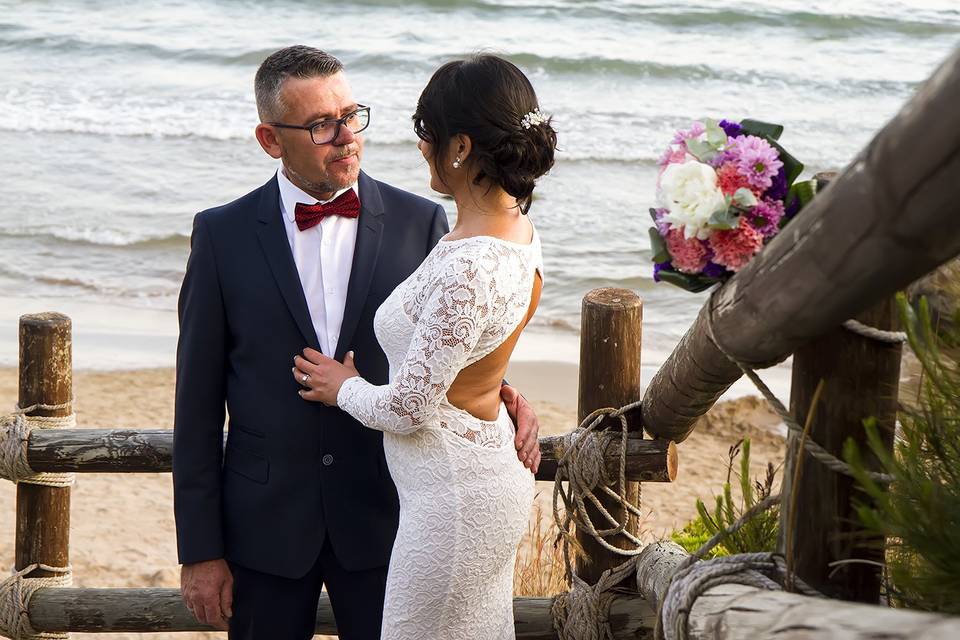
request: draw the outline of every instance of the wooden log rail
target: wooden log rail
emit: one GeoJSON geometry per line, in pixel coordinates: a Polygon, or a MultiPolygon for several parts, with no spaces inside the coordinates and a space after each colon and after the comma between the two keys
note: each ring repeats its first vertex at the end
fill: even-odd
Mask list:
{"type": "Polygon", "coordinates": [[[800,346],[875,305],[960,252],[960,88],[960,52],[959,48],[823,193],[819,195],[759,255],[716,292],[648,386],[642,408],[643,427],[654,436],[682,442],[691,432],[696,422],[741,375],[740,369],[724,356],[708,335],[709,320],[730,355],[756,369],[779,363],[800,346]]]}
{"type": "MultiPolygon", "coordinates": [[[[106,473],[165,472],[171,471],[173,433],[171,429],[74,429],[33,430],[28,443],[28,461],[32,469],[39,472],[83,472],[106,473]]],[[[649,482],[670,482],[675,479],[678,468],[677,448],[671,441],[643,439],[638,432],[629,437],[626,457],[627,475],[630,480],[649,482]]],[[[554,479],[558,462],[565,452],[565,439],[561,436],[546,436],[540,438],[542,458],[536,479],[549,481],[554,479]]],[[[617,436],[608,439],[605,458],[609,477],[616,478],[618,471],[620,442],[617,436]]]]}
{"type": "MultiPolygon", "coordinates": [[[[812,638],[829,638],[837,640],[952,640],[960,637],[960,618],[936,614],[821,598],[815,598],[782,591],[770,591],[748,586],[727,583],[719,585],[705,591],[694,603],[689,615],[688,624],[689,637],[693,640],[808,640],[812,638]]],[[[672,577],[689,556],[685,550],[670,541],[649,545],[638,559],[637,583],[641,594],[654,606],[664,598],[672,577]]]]}
{"type": "MultiPolygon", "coordinates": [[[[38,590],[29,603],[29,615],[32,626],[41,632],[130,633],[212,631],[212,627],[200,624],[185,607],[179,590],[171,588],[122,588],[106,589],[84,588],[48,588],[38,590]]],[[[551,611],[551,598],[514,598],[515,629],[518,640],[555,640],[559,637],[554,629],[551,611]]],[[[651,638],[655,611],[640,598],[621,598],[611,606],[610,618],[617,639],[651,638]]],[[[315,632],[324,635],[336,635],[335,622],[328,596],[324,592],[319,602],[315,632]]]]}

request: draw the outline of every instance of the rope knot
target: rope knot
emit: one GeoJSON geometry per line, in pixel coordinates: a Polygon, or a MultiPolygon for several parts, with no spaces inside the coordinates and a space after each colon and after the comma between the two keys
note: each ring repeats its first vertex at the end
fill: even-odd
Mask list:
{"type": "Polygon", "coordinates": [[[39,404],[24,408],[17,407],[14,412],[0,416],[0,477],[16,483],[20,482],[53,487],[65,487],[74,485],[74,473],[43,473],[34,471],[30,466],[28,460],[28,446],[32,429],[67,428],[76,426],[76,418],[73,413],[62,417],[53,417],[31,416],[26,414],[38,410],[57,410],[69,408],[72,403],[67,403],[60,405],[47,405],[39,404]]]}
{"type": "Polygon", "coordinates": [[[70,567],[55,567],[36,562],[18,571],[13,571],[11,577],[0,582],[0,634],[15,640],[62,640],[70,638],[68,633],[54,632],[38,632],[31,626],[29,618],[29,602],[38,589],[52,587],[68,587],[72,585],[72,573],[70,567]],[[30,578],[25,576],[38,569],[60,574],[54,576],[30,578]]]}

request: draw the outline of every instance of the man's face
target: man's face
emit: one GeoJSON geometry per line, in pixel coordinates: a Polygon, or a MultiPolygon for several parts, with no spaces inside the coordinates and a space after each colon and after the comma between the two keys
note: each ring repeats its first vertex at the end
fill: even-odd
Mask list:
{"type": "MultiPolygon", "coordinates": [[[[288,175],[296,185],[320,199],[355,183],[358,178],[363,147],[363,134],[354,134],[345,126],[341,126],[339,134],[332,142],[322,145],[315,145],[308,130],[273,128],[281,148],[281,156],[288,175]]],[[[358,108],[349,84],[341,71],[331,76],[305,79],[288,78],[281,88],[281,98],[286,110],[279,121],[285,124],[308,126],[323,120],[341,118],[358,108]]]]}

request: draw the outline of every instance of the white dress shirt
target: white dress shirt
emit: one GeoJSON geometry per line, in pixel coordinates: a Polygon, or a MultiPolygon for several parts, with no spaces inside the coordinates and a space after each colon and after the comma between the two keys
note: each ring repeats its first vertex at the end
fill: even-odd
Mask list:
{"type": "MultiPolygon", "coordinates": [[[[287,235],[305,297],[308,309],[322,352],[331,358],[335,355],[341,329],[358,227],[358,218],[348,218],[341,216],[328,216],[313,227],[300,232],[295,221],[295,207],[297,203],[312,205],[318,202],[316,198],[306,193],[290,181],[282,168],[277,172],[280,194],[280,206],[287,235]]],[[[325,204],[350,189],[357,190],[355,184],[338,192],[329,200],[320,202],[325,204]]]]}

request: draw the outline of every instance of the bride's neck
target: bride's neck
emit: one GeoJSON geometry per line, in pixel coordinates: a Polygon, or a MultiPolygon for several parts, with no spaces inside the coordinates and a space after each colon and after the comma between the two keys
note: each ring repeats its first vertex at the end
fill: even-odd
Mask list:
{"type": "Polygon", "coordinates": [[[472,185],[453,195],[457,208],[457,220],[453,231],[455,235],[497,234],[521,216],[521,209],[516,199],[505,192],[502,188],[496,187],[488,189],[472,185]]]}

